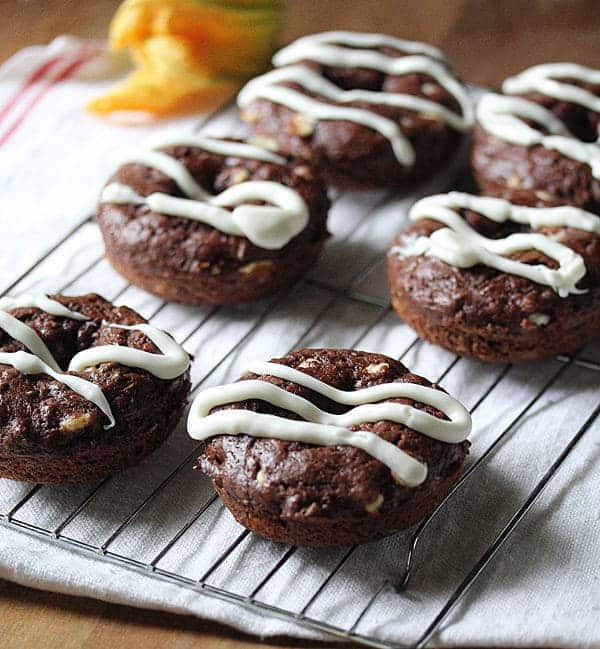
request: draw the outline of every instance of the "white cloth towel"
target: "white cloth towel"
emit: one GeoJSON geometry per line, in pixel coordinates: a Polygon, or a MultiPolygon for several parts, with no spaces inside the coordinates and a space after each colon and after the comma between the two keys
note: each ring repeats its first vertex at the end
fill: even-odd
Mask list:
{"type": "MultiPolygon", "coordinates": [[[[106,54],[102,44],[62,37],[48,46],[23,49],[0,68],[0,193],[3,235],[0,244],[0,290],[52,291],[65,286],[68,293],[96,291],[134,307],[170,331],[195,354],[193,377],[207,386],[234,379],[248,359],[273,357],[299,346],[353,346],[398,356],[414,339],[411,331],[377,303],[386,299],[383,253],[392,235],[406,220],[406,208],[415,197],[391,197],[378,191],[339,196],[331,213],[332,242],[312,275],[315,282],[301,284],[286,295],[254,305],[213,310],[169,305],[127,284],[102,260],[89,268],[103,248],[95,224],[86,223],[52,252],[58,241],[92,213],[99,189],[114,167],[113,150],[137,143],[158,126],[123,127],[101,121],[81,110],[87,100],[103,91],[122,70],[122,63],[106,54]],[[350,299],[321,286],[325,282],[373,302],[350,299]],[[37,260],[48,252],[49,257],[18,281],[37,260]]],[[[554,375],[555,381],[429,528],[417,550],[414,576],[405,593],[382,592],[356,628],[357,633],[400,643],[415,642],[598,402],[599,372],[572,364],[557,375],[564,363],[555,360],[511,369],[474,412],[472,463],[554,375]]],[[[596,420],[542,495],[483,574],[430,640],[437,646],[527,646],[600,647],[600,597],[599,424],[596,420]]],[[[35,587],[209,618],[257,634],[311,635],[309,631],[291,623],[246,610],[67,547],[5,526],[0,529],[0,576],[35,587]]],[[[150,459],[104,485],[61,534],[99,547],[159,483],[194,449],[181,428],[150,459]]],[[[354,550],[305,613],[310,617],[348,629],[384,580],[401,574],[410,532],[354,550]]],[[[192,519],[212,493],[208,482],[192,470],[192,459],[111,543],[109,549],[136,561],[150,562],[181,526],[192,519]]],[[[198,518],[158,564],[160,568],[197,580],[242,530],[217,501],[198,518]]],[[[295,551],[257,594],[259,601],[300,612],[347,550],[295,551]]],[[[244,596],[256,587],[288,548],[248,536],[208,578],[210,584],[244,596]]],[[[21,521],[55,529],[92,488],[41,488],[15,515],[21,521]]],[[[460,360],[444,376],[443,385],[472,408],[503,368],[460,360]]],[[[421,342],[412,346],[403,361],[415,371],[435,379],[451,365],[453,355],[421,342]]],[[[8,511],[32,486],[0,481],[0,513],[8,511]]],[[[223,134],[237,128],[230,114],[211,121],[212,133],[223,134]]],[[[198,117],[177,120],[168,127],[192,129],[198,117]]],[[[581,355],[600,360],[598,345],[592,344],[581,355]]],[[[437,180],[428,190],[441,190],[450,178],[437,180]]]]}

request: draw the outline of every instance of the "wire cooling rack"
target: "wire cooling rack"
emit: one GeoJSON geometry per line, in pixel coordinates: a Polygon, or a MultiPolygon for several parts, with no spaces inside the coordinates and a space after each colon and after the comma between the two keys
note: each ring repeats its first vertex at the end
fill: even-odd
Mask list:
{"type": "Polygon", "coordinates": [[[181,427],[159,450],[139,466],[93,486],[60,488],[0,481],[0,523],[161,580],[283,620],[372,647],[424,647],[450,618],[457,624],[470,604],[467,595],[586,433],[598,424],[599,349],[592,344],[575,357],[562,357],[531,366],[486,365],[460,358],[419,340],[389,309],[384,258],[386,245],[403,222],[414,198],[396,197],[384,192],[336,195],[330,217],[331,240],[323,258],[312,273],[291,290],[250,306],[190,308],[169,304],[128,284],[104,261],[100,234],[90,218],[75,226],[5,292],[42,291],[74,294],[97,291],[109,299],[135,308],[157,326],[166,328],[196,357],[192,370],[193,390],[235,379],[248,359],[275,357],[298,347],[329,346],[365,348],[399,357],[413,370],[441,383],[466,404],[474,415],[473,450],[464,475],[434,512],[415,528],[373,545],[322,551],[302,549],[265,542],[239,526],[223,507],[206,479],[191,470],[199,449],[181,427]],[[532,430],[552,420],[560,431],[543,451],[527,443],[532,430]],[[512,471],[528,474],[527,488],[513,492],[498,478],[509,462],[512,471]],[[461,561],[443,558],[447,530],[460,540],[452,550],[461,561]],[[489,513],[488,496],[498,488],[505,491],[489,513]],[[519,461],[515,459],[513,444],[519,444],[519,461]],[[565,415],[564,400],[572,406],[565,415]]]}

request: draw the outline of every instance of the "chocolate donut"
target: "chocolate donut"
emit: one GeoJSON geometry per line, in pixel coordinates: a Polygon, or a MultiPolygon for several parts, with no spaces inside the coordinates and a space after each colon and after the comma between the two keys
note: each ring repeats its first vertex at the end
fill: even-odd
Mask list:
{"type": "Polygon", "coordinates": [[[188,354],[165,333],[151,326],[136,312],[126,307],[116,307],[98,295],[91,294],[75,298],[60,295],[0,299],[0,477],[47,484],[76,484],[96,481],[134,465],[160,445],[172,432],[183,413],[190,389],[188,354]]]}
{"type": "Polygon", "coordinates": [[[238,98],[242,118],[251,124],[260,140],[285,155],[299,156],[311,160],[333,185],[355,187],[380,187],[408,185],[432,176],[452,158],[473,120],[471,103],[465,88],[458,80],[441,51],[429,45],[378,34],[336,31],[305,36],[278,52],[273,59],[276,69],[252,80],[243,88],[238,98]]]}
{"type": "Polygon", "coordinates": [[[147,149],[129,154],[102,193],[96,216],[105,241],[107,256],[112,265],[131,282],[170,301],[192,304],[227,304],[254,300],[291,285],[315,264],[327,236],[326,221],[329,204],[325,187],[309,163],[301,161],[289,161],[260,147],[240,142],[191,135],[155,137],[147,149]]]}
{"type": "Polygon", "coordinates": [[[484,97],[477,106],[477,120],[471,157],[474,176],[483,194],[505,198],[514,203],[536,206],[573,205],[600,215],[600,147],[598,143],[600,120],[600,71],[569,63],[554,63],[535,66],[503,82],[503,95],[491,94],[484,97]]]}
{"type": "Polygon", "coordinates": [[[307,546],[336,546],[368,542],[412,525],[430,513],[448,492],[461,473],[469,447],[470,416],[463,406],[437,386],[411,372],[398,361],[380,354],[340,349],[305,349],[267,363],[251,363],[240,382],[205,390],[197,396],[190,411],[187,430],[194,439],[207,440],[196,467],[212,479],[215,489],[238,522],[267,539],[307,546]]]}
{"type": "Polygon", "coordinates": [[[458,354],[486,361],[509,362],[535,360],[576,351],[600,331],[600,217],[571,206],[536,208],[514,205],[502,199],[453,193],[424,198],[413,206],[409,216],[416,223],[399,233],[391,248],[388,257],[392,304],[403,320],[413,327],[422,338],[442,346],[458,354]]]}

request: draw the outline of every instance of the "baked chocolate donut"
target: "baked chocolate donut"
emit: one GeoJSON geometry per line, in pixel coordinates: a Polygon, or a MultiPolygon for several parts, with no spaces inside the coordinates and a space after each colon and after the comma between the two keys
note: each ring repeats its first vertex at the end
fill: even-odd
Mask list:
{"type": "Polygon", "coordinates": [[[76,484],[96,481],[135,464],[159,446],[173,430],[183,413],[190,389],[188,354],[165,333],[147,324],[141,316],[127,307],[116,307],[98,295],[91,294],[75,298],[60,295],[0,299],[0,477],[47,484],[76,484]]]}
{"type": "Polygon", "coordinates": [[[190,411],[187,430],[193,438],[207,440],[196,467],[212,479],[215,489],[238,522],[265,538],[306,546],[336,546],[368,542],[407,527],[428,515],[448,492],[461,473],[469,447],[470,416],[463,406],[437,386],[411,372],[398,361],[380,354],[340,349],[305,349],[267,363],[251,363],[240,382],[208,389],[198,395],[190,411]]]}
{"type": "Polygon", "coordinates": [[[238,98],[242,118],[251,124],[260,140],[283,154],[303,157],[312,161],[333,185],[356,187],[383,187],[408,185],[432,176],[452,158],[473,121],[472,108],[469,96],[441,51],[429,45],[378,34],[335,31],[305,36],[278,52],[273,59],[276,69],[252,80],[243,88],[238,98]]]}
{"type": "Polygon", "coordinates": [[[97,217],[105,242],[107,256],[112,265],[131,282],[170,301],[192,304],[227,304],[253,300],[293,284],[315,264],[327,236],[326,221],[329,204],[325,187],[309,163],[301,161],[290,161],[255,145],[194,135],[169,135],[153,139],[148,149],[130,154],[102,192],[97,217]]]}
{"type": "Polygon", "coordinates": [[[504,95],[491,94],[484,97],[477,106],[477,122],[472,151],[472,165],[475,178],[482,193],[507,199],[511,202],[533,206],[573,205],[595,213],[600,213],[600,147],[598,143],[600,120],[600,71],[569,63],[555,63],[535,66],[503,82],[504,95]]]}
{"type": "Polygon", "coordinates": [[[514,205],[502,199],[453,193],[424,198],[414,205],[410,213],[413,225],[399,233],[388,254],[392,304],[403,320],[413,327],[421,337],[459,354],[486,361],[509,362],[535,360],[576,351],[600,331],[600,217],[571,206],[539,208],[514,205]]]}

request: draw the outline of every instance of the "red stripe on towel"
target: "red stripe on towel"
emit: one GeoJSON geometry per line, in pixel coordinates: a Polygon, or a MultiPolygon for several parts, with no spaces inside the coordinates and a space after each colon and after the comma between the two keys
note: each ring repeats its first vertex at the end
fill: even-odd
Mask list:
{"type": "Polygon", "coordinates": [[[5,117],[25,94],[29,90],[32,85],[43,79],[48,72],[61,60],[61,57],[57,56],[46,61],[41,65],[31,74],[29,78],[24,81],[20,87],[4,106],[0,110],[0,121],[5,118],[5,117]]]}
{"type": "Polygon", "coordinates": [[[54,86],[70,77],[85,63],[92,58],[93,54],[88,53],[79,57],[74,60],[58,75],[49,83],[44,86],[28,103],[22,112],[11,125],[0,137],[0,147],[4,144],[16,133],[27,117],[35,107],[54,86]]]}

